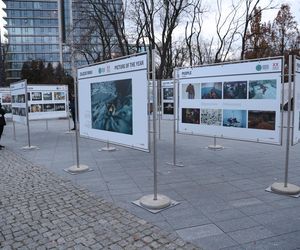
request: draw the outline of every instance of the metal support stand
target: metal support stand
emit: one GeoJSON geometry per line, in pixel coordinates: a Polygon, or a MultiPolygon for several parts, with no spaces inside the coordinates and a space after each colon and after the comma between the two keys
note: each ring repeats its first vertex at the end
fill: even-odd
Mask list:
{"type": "Polygon", "coordinates": [[[179,163],[177,162],[176,157],[176,123],[178,119],[176,110],[177,110],[176,90],[176,82],[174,82],[173,89],[173,101],[174,105],[173,110],[173,129],[173,160],[172,162],[168,162],[165,164],[179,167],[184,167],[184,166],[181,162],[179,163]]]}
{"type": "Polygon", "coordinates": [[[16,132],[15,123],[13,120],[13,138],[15,142],[16,140],[16,132]]]}
{"type": "Polygon", "coordinates": [[[285,174],[284,183],[278,182],[273,183],[269,189],[275,193],[294,196],[300,194],[300,189],[298,186],[291,184],[288,183],[288,175],[289,159],[290,139],[290,132],[291,126],[290,128],[291,116],[291,91],[292,71],[292,57],[293,56],[289,55],[289,76],[288,97],[288,107],[287,128],[287,137],[286,142],[285,163],[285,174]]]}
{"type": "Polygon", "coordinates": [[[73,130],[71,130],[70,113],[68,113],[68,131],[64,132],[67,134],[73,134],[76,132],[73,130]]]}
{"type": "Polygon", "coordinates": [[[224,149],[224,147],[220,145],[217,145],[216,142],[216,136],[214,136],[214,144],[213,145],[209,145],[207,148],[211,150],[220,150],[224,149]]]}
{"type": "Polygon", "coordinates": [[[70,39],[71,59],[72,73],[74,81],[74,85],[75,105],[75,128],[76,148],[76,165],[74,165],[66,169],[64,169],[65,171],[71,174],[77,174],[84,173],[89,171],[93,171],[86,165],[80,164],[79,155],[79,132],[78,111],[78,102],[77,104],[78,98],[78,90],[76,73],[74,57],[75,56],[74,51],[74,46],[73,25],[73,18],[72,5],[72,1],[70,1],[70,28],[71,26],[70,39]]]}
{"type": "Polygon", "coordinates": [[[27,150],[39,149],[38,148],[37,146],[33,146],[31,145],[30,130],[29,119],[28,108],[28,104],[27,87],[27,82],[26,80],[25,89],[25,95],[26,111],[26,119],[27,129],[28,141],[28,145],[23,147],[22,148],[22,149],[27,150]]]}
{"type": "Polygon", "coordinates": [[[111,147],[109,141],[107,141],[106,146],[107,147],[103,147],[98,150],[99,152],[103,151],[110,152],[118,150],[114,147],[111,147]]]}
{"type": "Polygon", "coordinates": [[[161,104],[161,98],[159,98],[160,94],[161,91],[158,91],[162,89],[160,88],[161,84],[161,81],[160,79],[156,87],[157,91],[156,93],[159,93],[155,96],[157,96],[157,102],[156,107],[158,107],[158,112],[159,110],[158,117],[158,139],[161,140],[161,111],[162,113],[161,104]]]}
{"type": "MultiPolygon", "coordinates": [[[[157,178],[157,130],[156,125],[157,111],[156,107],[157,103],[157,92],[155,87],[153,85],[153,95],[154,99],[153,104],[154,105],[153,110],[153,150],[154,184],[154,193],[149,195],[146,195],[142,197],[138,200],[133,202],[135,204],[151,212],[156,213],[173,206],[178,204],[170,199],[170,198],[164,195],[160,194],[158,194],[157,185],[158,187],[157,178]]],[[[153,48],[152,53],[152,76],[153,84],[155,84],[155,51],[153,48]]]]}

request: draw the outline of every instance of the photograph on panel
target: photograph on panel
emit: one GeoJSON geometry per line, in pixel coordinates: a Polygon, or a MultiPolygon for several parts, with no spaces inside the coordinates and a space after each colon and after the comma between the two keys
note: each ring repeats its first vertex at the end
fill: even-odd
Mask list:
{"type": "Polygon", "coordinates": [[[223,112],[223,126],[227,127],[246,128],[247,122],[247,114],[246,110],[230,110],[224,109],[223,112]]]}
{"type": "Polygon", "coordinates": [[[17,99],[18,97],[17,102],[20,103],[25,103],[25,94],[22,94],[18,95],[17,99]]]}
{"type": "Polygon", "coordinates": [[[55,111],[65,111],[65,103],[58,103],[56,104],[55,105],[55,111]]]}
{"type": "Polygon", "coordinates": [[[43,111],[46,112],[50,112],[55,111],[54,108],[54,104],[43,104],[43,111]]]}
{"type": "Polygon", "coordinates": [[[182,84],[182,99],[200,99],[200,83],[190,83],[188,84],[182,84]]]}
{"type": "Polygon", "coordinates": [[[37,112],[42,112],[43,110],[43,108],[41,104],[31,104],[31,112],[34,112],[32,113],[37,112]]]}
{"type": "Polygon", "coordinates": [[[276,112],[274,111],[263,111],[253,110],[249,110],[248,113],[248,128],[255,129],[275,130],[275,124],[276,112]]]}
{"type": "Polygon", "coordinates": [[[169,88],[163,88],[163,99],[166,100],[173,100],[173,88],[171,87],[169,88]]]}
{"type": "Polygon", "coordinates": [[[132,93],[132,79],[126,79],[122,80],[118,80],[112,81],[91,83],[91,102],[92,128],[94,129],[103,130],[120,133],[132,135],[133,131],[133,116],[132,93]]]}
{"type": "Polygon", "coordinates": [[[10,99],[12,99],[10,94],[2,94],[2,101],[3,105],[5,103],[11,103],[12,100],[10,99]]]}
{"type": "Polygon", "coordinates": [[[13,115],[17,115],[18,113],[18,111],[16,107],[12,107],[12,113],[13,115]]]}
{"type": "Polygon", "coordinates": [[[43,95],[43,100],[52,100],[52,92],[44,92],[43,95]]]}
{"type": "Polygon", "coordinates": [[[24,108],[18,108],[18,115],[21,116],[26,116],[26,109],[24,108]]]}
{"type": "Polygon", "coordinates": [[[65,100],[65,92],[54,92],[54,100],[65,100]]]}
{"type": "Polygon", "coordinates": [[[249,99],[276,99],[277,86],[276,81],[277,80],[256,80],[254,81],[249,81],[249,99]]]}
{"type": "Polygon", "coordinates": [[[12,95],[12,103],[17,103],[18,97],[17,95],[12,95]]]}
{"type": "Polygon", "coordinates": [[[201,109],[201,124],[204,125],[208,125],[221,126],[222,124],[222,110],[220,109],[201,109]]]}
{"type": "Polygon", "coordinates": [[[247,99],[247,81],[234,81],[230,82],[224,82],[224,87],[223,85],[224,93],[224,99],[247,99]]]}
{"type": "Polygon", "coordinates": [[[9,104],[2,104],[2,107],[5,111],[5,113],[12,113],[12,106],[9,104]]]}
{"type": "Polygon", "coordinates": [[[174,113],[174,104],[172,103],[163,103],[163,114],[169,115],[173,115],[174,113]]]}
{"type": "Polygon", "coordinates": [[[201,98],[204,99],[222,99],[222,83],[220,82],[212,82],[210,83],[201,83],[201,98]]]}
{"type": "Polygon", "coordinates": [[[31,95],[31,100],[34,101],[41,101],[42,99],[42,92],[32,92],[31,95]]]}
{"type": "Polygon", "coordinates": [[[182,108],[182,123],[199,124],[200,124],[200,109],[196,108],[182,108]]]}

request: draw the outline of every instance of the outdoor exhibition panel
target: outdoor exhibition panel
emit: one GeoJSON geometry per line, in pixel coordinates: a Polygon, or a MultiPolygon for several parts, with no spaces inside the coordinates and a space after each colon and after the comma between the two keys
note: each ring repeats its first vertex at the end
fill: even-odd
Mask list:
{"type": "Polygon", "coordinates": [[[27,125],[27,114],[26,110],[27,106],[26,93],[27,84],[26,80],[14,83],[10,85],[10,89],[12,101],[12,118],[14,122],[21,123],[25,125],[27,125]]]}
{"type": "Polygon", "coordinates": [[[149,151],[147,105],[148,101],[147,60],[147,54],[139,54],[128,57],[89,66],[78,69],[78,92],[79,114],[80,134],[85,137],[96,139],[134,148],[146,151],[149,151]]]}
{"type": "Polygon", "coordinates": [[[12,110],[11,99],[11,95],[10,88],[0,88],[0,102],[2,106],[2,107],[5,111],[6,112],[5,117],[8,118],[12,118],[12,110]]]}
{"type": "Polygon", "coordinates": [[[185,133],[212,136],[225,138],[261,142],[275,144],[281,144],[281,121],[282,123],[280,108],[282,92],[281,80],[282,74],[282,58],[275,58],[267,60],[243,61],[241,62],[189,68],[178,69],[176,75],[178,79],[179,106],[178,113],[179,111],[178,132],[185,133]]]}
{"type": "Polygon", "coordinates": [[[293,134],[293,144],[296,144],[300,142],[300,60],[299,58],[295,58],[294,72],[294,108],[294,115],[293,134]]]}
{"type": "Polygon", "coordinates": [[[64,85],[28,85],[27,88],[28,98],[29,120],[48,119],[63,118],[68,117],[68,86],[64,85]]]}
{"type": "Polygon", "coordinates": [[[162,80],[161,82],[161,86],[162,92],[161,90],[162,109],[162,118],[165,119],[172,119],[174,116],[174,101],[173,99],[174,95],[173,90],[174,92],[174,84],[173,80],[162,80]]]}

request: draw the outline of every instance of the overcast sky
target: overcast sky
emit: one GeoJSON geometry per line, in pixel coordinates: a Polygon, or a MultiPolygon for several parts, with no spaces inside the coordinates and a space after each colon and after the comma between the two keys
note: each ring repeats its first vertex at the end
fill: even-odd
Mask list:
{"type": "MultiPolygon", "coordinates": [[[[213,14],[213,9],[217,8],[216,7],[216,0],[215,1],[211,0],[206,0],[207,5],[209,5],[212,10],[212,11],[206,14],[204,26],[206,32],[212,32],[215,28],[215,14],[213,14]]],[[[298,24],[300,30],[300,1],[298,0],[286,0],[284,1],[280,0],[276,0],[273,2],[278,4],[278,6],[279,6],[284,3],[288,3],[291,7],[291,11],[295,18],[298,24]]],[[[273,11],[263,12],[263,21],[273,20],[277,14],[278,10],[271,10],[273,11]]],[[[2,0],[0,0],[0,26],[1,30],[2,30],[4,22],[3,18],[4,12],[2,9],[4,6],[4,4],[2,0]]],[[[229,5],[228,4],[233,0],[222,0],[222,4],[224,4],[223,10],[226,11],[226,8],[227,10],[229,5]]],[[[265,1],[266,2],[270,0],[262,0],[260,6],[264,6],[265,1]]]]}

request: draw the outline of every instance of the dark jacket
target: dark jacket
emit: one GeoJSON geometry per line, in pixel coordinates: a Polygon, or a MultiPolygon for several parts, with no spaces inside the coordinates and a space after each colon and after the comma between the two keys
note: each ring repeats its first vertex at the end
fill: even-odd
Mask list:
{"type": "Polygon", "coordinates": [[[2,107],[0,103],[0,126],[5,126],[6,124],[5,117],[4,116],[6,112],[5,111],[2,107]]]}

